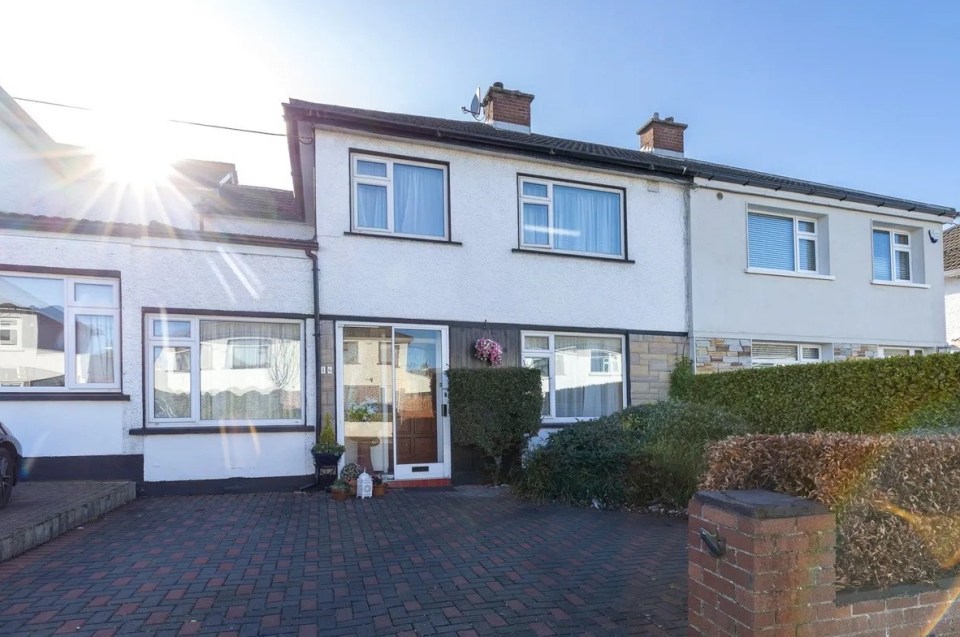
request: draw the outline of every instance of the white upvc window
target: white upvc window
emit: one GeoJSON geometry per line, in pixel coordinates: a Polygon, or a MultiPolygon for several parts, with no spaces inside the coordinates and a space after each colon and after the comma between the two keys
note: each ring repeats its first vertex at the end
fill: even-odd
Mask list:
{"type": "Polygon", "coordinates": [[[748,215],[748,268],[791,271],[801,273],[821,273],[818,240],[818,220],[810,217],[797,216],[751,211],[748,215]]]}
{"type": "Polygon", "coordinates": [[[351,157],[352,209],[352,227],[358,232],[444,240],[449,238],[448,218],[447,165],[376,155],[353,153],[351,157]]]}
{"type": "Polygon", "coordinates": [[[625,258],[623,190],[531,177],[521,176],[519,180],[520,226],[519,246],[526,248],[589,256],[625,258]]]}
{"type": "Polygon", "coordinates": [[[889,228],[873,227],[873,280],[878,281],[905,282],[904,283],[914,282],[916,278],[913,268],[913,261],[911,247],[911,236],[909,232],[893,230],[889,228]]]}
{"type": "Polygon", "coordinates": [[[920,348],[902,347],[879,347],[879,354],[881,358],[887,358],[901,356],[920,356],[924,354],[924,350],[920,348]]]}
{"type": "Polygon", "coordinates": [[[816,363],[822,361],[822,349],[820,345],[813,344],[771,342],[760,342],[754,341],[751,346],[752,367],[766,367],[812,363],[816,363]]]}
{"type": "Polygon", "coordinates": [[[562,423],[605,416],[622,409],[626,402],[623,358],[625,350],[624,337],[619,335],[541,332],[525,331],[521,333],[523,366],[540,370],[543,394],[542,413],[545,423],[562,423]]]}
{"type": "Polygon", "coordinates": [[[120,344],[119,279],[8,272],[0,275],[0,391],[56,392],[61,391],[107,391],[120,389],[120,344]]]}
{"type": "Polygon", "coordinates": [[[259,425],[280,424],[303,424],[304,351],[303,322],[298,320],[253,318],[241,316],[212,317],[168,315],[147,315],[145,329],[145,390],[148,422],[159,424],[213,424],[254,422],[259,425]]]}

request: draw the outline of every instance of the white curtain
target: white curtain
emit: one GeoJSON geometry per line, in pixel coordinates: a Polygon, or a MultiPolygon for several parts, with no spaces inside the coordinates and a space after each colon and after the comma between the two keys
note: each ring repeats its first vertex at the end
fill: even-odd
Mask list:
{"type": "Polygon", "coordinates": [[[616,193],[553,185],[553,192],[555,244],[557,249],[591,253],[611,254],[616,255],[621,254],[621,215],[620,196],[616,193]]]}
{"type": "Polygon", "coordinates": [[[357,190],[358,200],[357,204],[358,216],[357,222],[359,227],[366,228],[387,229],[387,187],[367,184],[359,184],[357,190]]]}
{"type": "Polygon", "coordinates": [[[76,359],[77,367],[76,371],[77,383],[114,383],[114,320],[113,316],[97,315],[78,315],[76,317],[76,359]]]}
{"type": "Polygon", "coordinates": [[[393,169],[394,203],[394,232],[406,234],[443,237],[445,224],[443,171],[439,169],[395,163],[393,169]]]}

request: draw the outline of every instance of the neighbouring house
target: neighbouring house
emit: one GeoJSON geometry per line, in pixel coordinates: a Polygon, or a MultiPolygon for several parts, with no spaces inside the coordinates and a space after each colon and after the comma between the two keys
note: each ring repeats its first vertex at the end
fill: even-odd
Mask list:
{"type": "Polygon", "coordinates": [[[943,234],[943,259],[944,293],[946,328],[946,338],[949,345],[953,348],[960,348],[960,226],[954,226],[947,229],[943,234]]]}
{"type": "Polygon", "coordinates": [[[149,493],[216,491],[302,485],[313,472],[307,451],[313,441],[316,419],[313,275],[314,228],[303,223],[292,192],[240,185],[232,164],[198,161],[178,162],[167,183],[145,189],[111,181],[86,150],[56,144],[7,94],[0,90],[0,418],[24,443],[26,478],[135,479],[149,493]]]}

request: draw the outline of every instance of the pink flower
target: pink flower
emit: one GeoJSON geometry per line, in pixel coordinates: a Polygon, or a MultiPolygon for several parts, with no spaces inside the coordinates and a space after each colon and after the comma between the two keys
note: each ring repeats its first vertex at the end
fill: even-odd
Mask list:
{"type": "Polygon", "coordinates": [[[500,366],[502,361],[503,352],[502,347],[498,342],[488,338],[482,338],[475,342],[475,357],[480,360],[488,361],[493,366],[500,366]]]}

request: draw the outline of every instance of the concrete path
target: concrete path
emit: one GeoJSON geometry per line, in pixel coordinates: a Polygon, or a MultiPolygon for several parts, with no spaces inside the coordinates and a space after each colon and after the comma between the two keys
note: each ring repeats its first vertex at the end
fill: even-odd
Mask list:
{"type": "Polygon", "coordinates": [[[335,503],[323,494],[270,494],[144,498],[26,554],[0,564],[0,635],[252,635],[626,635],[686,635],[686,527],[683,521],[637,514],[522,503],[502,489],[472,487],[439,491],[397,490],[380,499],[335,503]]]}

